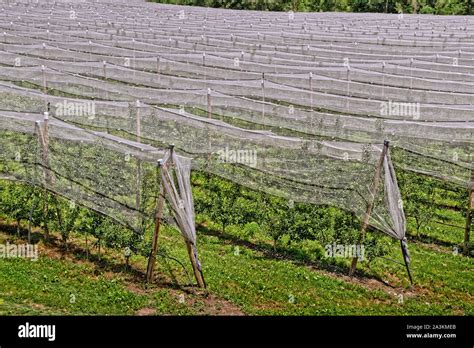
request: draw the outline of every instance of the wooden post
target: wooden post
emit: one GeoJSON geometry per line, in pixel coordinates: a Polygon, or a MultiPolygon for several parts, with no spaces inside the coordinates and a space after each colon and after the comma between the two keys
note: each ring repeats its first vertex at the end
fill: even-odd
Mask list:
{"type": "Polygon", "coordinates": [[[141,141],[141,127],[140,108],[140,101],[138,100],[136,100],[136,124],[137,140],[136,140],[139,144],[141,141]]]}
{"type": "Polygon", "coordinates": [[[263,71],[261,80],[262,96],[262,122],[263,124],[265,113],[265,74],[263,71]]]}
{"type": "MultiPolygon", "coordinates": [[[[92,47],[92,42],[93,41],[89,40],[88,45],[89,57],[89,61],[91,62],[93,61],[92,56],[92,52],[91,45],[92,47]]],[[[92,75],[93,70],[92,72],[92,64],[90,68],[90,72],[92,75]]]]}
{"type": "Polygon", "coordinates": [[[32,219],[34,211],[36,204],[35,206],[35,202],[33,199],[29,213],[28,226],[28,237],[27,235],[28,240],[28,244],[31,244],[31,240],[32,224],[32,219]]]}
{"type": "Polygon", "coordinates": [[[43,121],[44,123],[43,128],[41,133],[43,144],[42,142],[43,156],[43,164],[45,168],[45,178],[46,182],[48,185],[52,183],[51,172],[50,174],[49,167],[49,112],[44,112],[44,117],[43,121]]]}
{"type": "Polygon", "coordinates": [[[464,238],[463,251],[463,255],[467,256],[469,253],[469,246],[471,226],[472,224],[473,213],[472,211],[474,207],[474,169],[472,169],[471,172],[471,176],[470,180],[468,198],[468,202],[466,218],[466,222],[464,238]]]}
{"type": "Polygon", "coordinates": [[[209,87],[207,90],[207,108],[208,118],[212,118],[212,112],[211,95],[211,90],[209,87]]]}
{"type": "Polygon", "coordinates": [[[313,76],[312,72],[309,72],[309,80],[310,98],[310,134],[313,130],[313,85],[312,80],[313,76]]]}
{"type": "MultiPolygon", "coordinates": [[[[365,233],[367,228],[369,224],[369,220],[372,212],[379,186],[380,182],[380,178],[384,161],[388,150],[389,145],[389,141],[384,141],[384,144],[380,158],[378,162],[377,166],[370,191],[370,195],[369,200],[365,214],[362,222],[359,236],[358,245],[362,245],[365,237],[365,233]]],[[[352,262],[349,274],[352,277],[355,272],[358,260],[358,257],[353,257],[352,262]]]]}
{"type": "MultiPolygon", "coordinates": [[[[137,167],[136,188],[136,209],[139,211],[141,207],[141,201],[140,203],[141,195],[141,161],[138,157],[137,160],[137,167]]],[[[136,141],[141,144],[141,128],[140,107],[140,102],[138,99],[136,102],[136,129],[137,137],[136,141]]]]}
{"type": "Polygon", "coordinates": [[[347,66],[347,78],[346,76],[347,81],[346,98],[347,96],[346,103],[346,108],[350,107],[349,106],[350,90],[350,66],[347,66]]]}
{"type": "Polygon", "coordinates": [[[105,81],[107,79],[106,70],[107,63],[104,59],[103,64],[103,75],[105,81]]]}
{"type": "Polygon", "coordinates": [[[46,108],[47,110],[47,103],[48,105],[47,98],[47,81],[46,76],[45,67],[43,64],[41,67],[42,73],[43,87],[44,99],[46,108]]]}
{"type": "MultiPolygon", "coordinates": [[[[155,219],[155,225],[153,238],[152,243],[152,249],[148,261],[146,277],[146,281],[149,282],[152,280],[154,270],[156,261],[156,255],[158,243],[158,237],[160,229],[164,203],[164,194],[163,185],[161,181],[160,186],[159,195],[157,203],[155,219]]],[[[158,166],[161,167],[162,166],[161,159],[158,163],[158,166]]]]}
{"type": "MultiPolygon", "coordinates": [[[[49,154],[49,120],[50,104],[48,101],[47,106],[48,111],[44,113],[44,125],[42,137],[43,141],[43,162],[45,173],[45,177],[46,185],[52,187],[55,182],[53,173],[50,169],[49,154]]],[[[58,205],[57,197],[53,195],[53,200],[55,203],[56,210],[56,214],[58,219],[59,227],[61,230],[63,227],[63,221],[61,211],[58,205]]],[[[47,202],[45,205],[47,214],[49,208],[47,202]]],[[[47,189],[45,186],[45,194],[47,193],[47,189]]],[[[65,245],[67,247],[66,242],[65,245]]]]}
{"type": "Polygon", "coordinates": [[[159,83],[160,81],[160,57],[157,57],[156,65],[157,77],[159,83]]]}
{"type": "Polygon", "coordinates": [[[198,268],[196,257],[194,253],[194,246],[188,241],[186,241],[186,244],[189,257],[192,264],[194,274],[200,288],[206,288],[206,285],[203,276],[202,271],[198,268]]]}
{"type": "Polygon", "coordinates": [[[385,69],[386,63],[384,62],[382,62],[382,98],[384,98],[385,94],[384,88],[385,90],[385,69]]]}
{"type": "MultiPolygon", "coordinates": [[[[47,223],[48,203],[47,199],[47,195],[48,191],[45,185],[43,192],[44,192],[43,211],[43,221],[46,241],[50,240],[49,239],[49,229],[47,223]]],[[[43,154],[42,155],[42,160],[44,163],[44,140],[43,131],[41,127],[40,121],[36,121],[35,125],[36,125],[38,133],[38,140],[42,149],[43,154]]],[[[43,172],[45,179],[46,177],[46,173],[43,167],[43,172]]]]}
{"type": "Polygon", "coordinates": [[[133,50],[133,61],[132,65],[133,69],[133,78],[135,78],[136,61],[136,57],[135,44],[135,40],[136,39],[132,38],[133,47],[132,52],[133,50]]]}
{"type": "Polygon", "coordinates": [[[44,223],[45,237],[46,241],[50,240],[49,239],[49,230],[46,219],[47,219],[49,209],[48,202],[48,192],[47,185],[51,186],[52,179],[51,174],[49,168],[49,155],[48,151],[49,143],[49,128],[48,124],[49,120],[49,113],[45,111],[43,120],[45,125],[42,128],[39,120],[36,123],[40,145],[42,149],[42,157],[43,171],[45,183],[44,188],[44,194],[43,215],[45,220],[42,222],[44,223]]]}

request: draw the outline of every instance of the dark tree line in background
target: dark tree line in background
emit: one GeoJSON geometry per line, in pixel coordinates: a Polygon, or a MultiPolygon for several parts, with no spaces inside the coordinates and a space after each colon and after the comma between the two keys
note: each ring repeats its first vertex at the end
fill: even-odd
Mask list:
{"type": "Polygon", "coordinates": [[[351,12],[368,12],[391,13],[412,13],[450,15],[471,15],[473,12],[472,0],[151,0],[157,2],[182,5],[201,6],[220,8],[255,10],[282,11],[298,11],[309,12],[328,11],[351,12]]]}

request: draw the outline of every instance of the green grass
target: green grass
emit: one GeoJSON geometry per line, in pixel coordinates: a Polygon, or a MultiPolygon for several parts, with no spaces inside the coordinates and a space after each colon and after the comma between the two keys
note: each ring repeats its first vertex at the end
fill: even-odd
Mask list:
{"type": "MultiPolygon", "coordinates": [[[[416,297],[406,301],[411,314],[458,314],[474,315],[474,275],[472,271],[474,266],[474,259],[453,254],[451,248],[412,242],[409,246],[411,258],[411,270],[416,286],[416,297]]],[[[385,279],[389,278],[391,283],[399,286],[406,273],[405,269],[394,263],[383,259],[377,259],[372,268],[373,272],[385,279]]],[[[393,250],[389,257],[402,262],[400,250],[393,250]]]]}
{"type": "MultiPolygon", "coordinates": [[[[206,280],[209,286],[210,291],[236,304],[249,314],[268,315],[389,315],[406,315],[424,314],[429,315],[470,314],[474,313],[473,301],[474,279],[472,272],[473,259],[452,255],[449,250],[441,252],[433,250],[417,243],[410,243],[410,251],[412,255],[412,270],[416,285],[414,289],[409,288],[405,267],[383,259],[376,259],[369,269],[365,263],[360,264],[367,273],[388,280],[397,287],[391,291],[378,287],[372,289],[324,274],[307,266],[288,260],[269,259],[263,253],[239,245],[239,253],[235,254],[235,247],[216,237],[201,234],[199,239],[206,280]],[[406,294],[402,303],[398,303],[400,294],[406,294]]],[[[167,244],[170,252],[178,254],[184,260],[184,251],[180,250],[179,239],[173,239],[176,243],[167,244]]],[[[402,262],[399,248],[394,247],[390,256],[402,262]]]]}
{"type": "Polygon", "coordinates": [[[352,285],[314,272],[305,267],[295,265],[290,262],[267,259],[260,253],[244,248],[240,248],[240,253],[236,256],[231,245],[222,245],[216,237],[202,237],[203,261],[206,266],[207,279],[211,290],[223,297],[238,304],[249,314],[277,315],[313,314],[350,314],[376,312],[377,308],[367,307],[375,300],[386,301],[390,302],[389,296],[380,291],[369,292],[361,287],[352,285]],[[217,254],[222,257],[216,258],[212,256],[217,254]]]}
{"type": "Polygon", "coordinates": [[[140,296],[128,291],[119,283],[118,279],[107,279],[103,276],[93,277],[94,271],[90,266],[79,265],[43,257],[36,262],[21,259],[1,260],[0,265],[1,296],[3,303],[0,307],[0,314],[128,314],[132,314],[144,304],[146,300],[145,296],[140,296]]]}
{"type": "MultiPolygon", "coordinates": [[[[416,285],[410,289],[404,266],[383,258],[376,259],[369,265],[364,261],[358,265],[367,277],[369,286],[351,281],[340,273],[331,272],[311,262],[306,263],[290,252],[272,255],[272,246],[261,236],[246,238],[236,233],[237,229],[228,228],[232,238],[218,234],[211,225],[198,229],[200,255],[209,294],[188,287],[189,279],[180,264],[168,258],[159,257],[156,273],[159,279],[147,289],[139,278],[133,277],[122,268],[113,272],[105,266],[76,257],[61,257],[41,252],[38,262],[20,259],[0,259],[0,315],[46,314],[97,315],[134,315],[145,309],[150,314],[196,315],[220,313],[220,307],[226,304],[246,314],[255,315],[474,315],[474,288],[473,259],[454,254],[449,246],[412,240],[409,244],[412,260],[411,269],[416,285]],[[381,280],[390,283],[392,287],[383,285],[381,280]],[[209,296],[216,298],[217,302],[209,301],[209,296]],[[71,295],[76,298],[71,304],[71,295]]],[[[172,228],[163,228],[159,241],[159,248],[186,265],[188,274],[193,276],[182,237],[172,228]]],[[[117,251],[109,250],[103,258],[119,267],[123,261],[117,251]]],[[[133,267],[143,272],[146,266],[146,259],[135,255],[132,259],[133,267]]],[[[393,243],[389,258],[402,263],[401,254],[397,243],[393,243]]],[[[0,234],[0,242],[16,240],[10,235],[0,234]]],[[[449,240],[458,242],[462,236],[453,232],[449,240]]],[[[348,265],[350,260],[343,260],[342,265],[348,265]]]]}
{"type": "MultiPolygon", "coordinates": [[[[133,283],[125,272],[112,273],[92,263],[80,259],[74,260],[67,258],[62,259],[43,255],[41,249],[38,261],[16,258],[0,259],[0,315],[130,315],[137,314],[140,309],[149,309],[155,314],[193,315],[202,313],[204,308],[202,299],[195,294],[188,294],[180,290],[165,289],[153,286],[146,289],[143,282],[133,283]],[[180,303],[180,293],[184,298],[184,303],[180,303]]],[[[0,243],[23,243],[25,242],[2,233],[0,237],[0,243]]]]}

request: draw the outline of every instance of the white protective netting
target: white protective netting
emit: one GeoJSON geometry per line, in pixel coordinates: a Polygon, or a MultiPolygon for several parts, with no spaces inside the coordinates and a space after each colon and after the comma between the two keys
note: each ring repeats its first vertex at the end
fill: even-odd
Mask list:
{"type": "MultiPolygon", "coordinates": [[[[147,214],[143,186],[154,167],[143,164],[156,162],[155,150],[174,142],[177,152],[193,158],[192,162],[170,159],[185,179],[192,168],[216,174],[248,187],[281,196],[290,200],[340,207],[362,217],[371,201],[376,202],[370,224],[391,236],[404,241],[405,221],[394,168],[413,171],[467,186],[472,168],[474,140],[474,18],[461,17],[328,13],[281,13],[211,9],[152,4],[140,1],[60,2],[42,2],[16,1],[2,4],[0,16],[0,129],[5,135],[3,158],[13,159],[14,132],[32,134],[31,123],[49,107],[52,114],[51,129],[53,141],[50,159],[55,171],[68,170],[70,180],[91,169],[87,183],[103,191],[105,203],[88,203],[105,212],[140,227],[141,218],[131,219],[115,206],[119,203],[140,216],[147,214]],[[74,139],[89,144],[101,143],[96,155],[104,157],[103,166],[118,174],[103,181],[99,168],[84,169],[89,157],[68,143],[74,139]],[[385,139],[394,151],[383,160],[383,185],[374,196],[371,192],[372,181],[385,139]],[[130,152],[134,161],[123,167],[113,161],[109,149],[122,155],[130,152]],[[122,194],[121,187],[129,187],[129,196],[122,194]]],[[[167,187],[170,204],[186,240],[196,244],[189,184],[178,182],[167,187]]],[[[70,189],[73,194],[88,200],[98,199],[70,189]]],[[[32,146],[35,137],[30,136],[21,146],[32,146]]],[[[14,171],[27,171],[17,166],[14,171]]]]}

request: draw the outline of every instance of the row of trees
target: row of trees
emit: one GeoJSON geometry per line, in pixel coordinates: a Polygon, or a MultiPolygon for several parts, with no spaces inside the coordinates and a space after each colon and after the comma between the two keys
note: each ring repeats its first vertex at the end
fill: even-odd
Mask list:
{"type": "MultiPolygon", "coordinates": [[[[213,175],[198,173],[193,173],[195,211],[206,220],[219,226],[223,235],[231,231],[239,231],[239,237],[252,238],[257,234],[265,240],[272,240],[274,250],[291,247],[297,250],[307,241],[315,242],[318,247],[319,257],[324,251],[324,246],[330,244],[356,244],[360,222],[353,214],[331,207],[299,203],[251,190],[213,175]]],[[[116,223],[111,219],[38,188],[23,184],[0,181],[0,216],[15,221],[19,231],[29,230],[28,237],[31,241],[31,227],[40,227],[44,232],[44,236],[48,241],[51,230],[59,233],[64,250],[67,250],[72,233],[83,236],[86,242],[86,253],[90,254],[90,249],[95,248],[100,256],[101,247],[105,246],[124,251],[128,249],[133,253],[147,257],[151,249],[151,231],[145,231],[145,235],[131,231],[116,223]]],[[[370,258],[386,254],[390,239],[378,233],[370,234],[366,241],[366,256],[370,258]]]]}
{"type": "MultiPolygon", "coordinates": [[[[274,249],[300,249],[306,242],[311,241],[315,245],[319,246],[319,256],[323,255],[325,246],[334,244],[347,245],[357,244],[360,227],[360,220],[352,213],[328,206],[317,206],[312,204],[300,203],[251,190],[218,177],[195,173],[193,180],[195,187],[195,195],[194,200],[197,212],[220,227],[223,234],[232,226],[234,231],[240,231],[240,237],[251,238],[259,232],[264,238],[272,240],[274,249]]],[[[367,237],[365,244],[366,256],[369,260],[387,253],[391,242],[390,238],[380,233],[370,233],[367,237]]]]}
{"type": "MultiPolygon", "coordinates": [[[[298,250],[307,241],[315,242],[322,251],[327,244],[356,244],[361,221],[353,214],[336,208],[295,202],[248,189],[213,175],[195,172],[192,176],[194,200],[196,212],[207,221],[215,223],[223,234],[238,231],[240,237],[252,239],[256,234],[273,241],[273,249],[284,249],[291,246],[298,250]]],[[[17,222],[19,234],[21,225],[30,231],[32,226],[42,227],[47,239],[50,231],[59,232],[65,249],[69,248],[68,243],[72,231],[85,237],[87,253],[90,247],[97,247],[100,256],[101,245],[124,250],[147,257],[151,249],[150,230],[145,236],[129,230],[106,217],[37,188],[22,184],[0,181],[0,215],[17,222]]],[[[434,220],[442,221],[443,217],[438,215],[439,208],[448,208],[463,211],[466,199],[464,190],[453,188],[445,191],[436,180],[411,173],[401,171],[398,175],[404,202],[405,212],[411,222],[408,229],[418,234],[434,220]],[[452,203],[452,207],[440,207],[434,204],[440,194],[452,203]]],[[[378,232],[368,234],[365,242],[366,256],[369,260],[375,257],[385,255],[392,240],[378,232]]]]}
{"type": "Polygon", "coordinates": [[[31,242],[32,237],[31,232],[33,227],[41,227],[47,242],[50,238],[50,231],[59,232],[64,250],[68,249],[70,236],[74,232],[84,236],[86,243],[86,251],[88,255],[91,248],[97,248],[99,256],[103,246],[120,249],[129,248],[133,252],[147,256],[151,247],[141,236],[118,224],[109,218],[38,188],[23,184],[4,181],[0,181],[0,216],[16,221],[17,231],[19,235],[23,229],[28,229],[28,238],[31,242]]]}
{"type": "Polygon", "coordinates": [[[311,12],[328,11],[351,12],[405,13],[437,14],[442,15],[468,15],[473,14],[473,9],[472,0],[151,0],[155,2],[184,5],[249,10],[276,11],[294,11],[311,12]]]}
{"type": "MultiPolygon", "coordinates": [[[[205,215],[209,220],[218,224],[224,234],[230,225],[249,234],[259,231],[272,240],[275,248],[283,239],[287,245],[296,244],[307,241],[313,241],[323,247],[329,244],[356,244],[360,228],[360,220],[354,214],[333,207],[299,203],[251,190],[218,177],[195,173],[193,179],[195,186],[195,203],[197,212],[205,215]],[[256,225],[256,228],[248,228],[256,225]]],[[[464,188],[415,173],[399,170],[397,176],[404,204],[405,214],[408,220],[407,233],[416,238],[421,237],[424,232],[434,226],[434,222],[449,223],[449,214],[442,213],[448,211],[457,211],[461,216],[465,215],[467,193],[464,188]]],[[[379,232],[374,231],[366,236],[365,245],[368,258],[382,256],[387,252],[391,239],[379,232]]]]}

